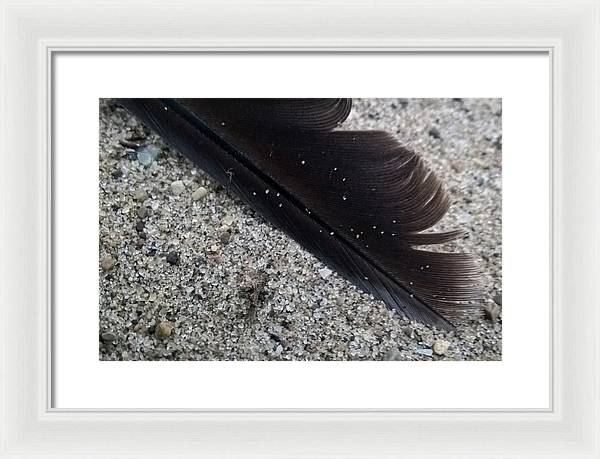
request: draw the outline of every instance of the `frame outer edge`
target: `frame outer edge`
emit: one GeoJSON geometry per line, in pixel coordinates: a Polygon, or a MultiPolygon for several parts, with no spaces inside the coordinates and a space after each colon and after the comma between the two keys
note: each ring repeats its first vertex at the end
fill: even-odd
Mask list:
{"type": "MultiPolygon", "coordinates": [[[[7,406],[8,390],[6,382],[8,375],[8,363],[7,314],[4,305],[8,303],[8,295],[2,287],[2,281],[8,277],[6,262],[0,260],[0,457],[7,448],[5,435],[9,419],[7,406]]],[[[8,61],[7,50],[7,18],[5,5],[0,2],[0,189],[7,181],[8,161],[4,153],[7,147],[6,136],[6,121],[7,117],[6,102],[7,85],[6,80],[6,65],[8,61]]],[[[1,192],[0,197],[0,253],[6,253],[6,247],[9,235],[8,220],[8,193],[1,192]]]]}
{"type": "MultiPolygon", "coordinates": [[[[0,328],[1,339],[0,360],[0,457],[14,457],[83,454],[99,457],[117,457],[113,454],[91,452],[84,442],[115,433],[115,428],[132,429],[134,435],[171,435],[182,440],[197,427],[198,432],[187,439],[195,445],[226,438],[229,428],[247,430],[239,440],[257,451],[268,446],[269,439],[279,446],[285,446],[272,436],[283,435],[298,442],[315,430],[284,416],[271,414],[254,423],[248,422],[248,417],[239,414],[202,416],[185,428],[189,415],[123,415],[103,413],[53,414],[47,411],[45,392],[48,350],[44,338],[46,293],[30,287],[48,282],[46,268],[48,239],[44,231],[49,227],[46,212],[49,202],[45,186],[50,184],[47,158],[36,162],[36,153],[45,152],[46,130],[44,96],[49,89],[44,75],[49,41],[41,45],[34,35],[37,24],[28,24],[17,3],[0,0],[1,48],[0,155],[0,254],[6,254],[0,258],[0,328]],[[17,137],[32,119],[38,120],[38,135],[34,132],[31,139],[17,137]],[[39,168],[24,169],[16,152],[30,158],[39,168]],[[281,426],[266,436],[258,435],[260,427],[281,426]],[[36,77],[14,74],[18,70],[37,69],[36,77]],[[40,331],[42,336],[21,336],[32,329],[40,331]],[[20,260],[21,253],[37,255],[33,260],[20,260]],[[34,206],[25,213],[21,207],[22,200],[34,206]],[[32,269],[31,264],[37,262],[39,270],[32,269]],[[29,236],[31,245],[22,244],[29,236]],[[29,284],[29,291],[18,291],[29,284]],[[184,427],[179,435],[176,426],[184,427]]],[[[600,316],[596,302],[599,295],[599,222],[600,187],[596,178],[600,175],[598,120],[600,111],[599,70],[600,9],[597,1],[562,1],[548,2],[548,6],[569,13],[564,21],[573,20],[566,43],[557,47],[556,65],[555,149],[564,155],[555,158],[553,175],[557,183],[554,220],[557,224],[581,220],[583,241],[555,240],[556,263],[571,259],[569,266],[583,261],[589,272],[571,273],[570,282],[564,283],[561,269],[554,273],[564,286],[555,289],[557,304],[562,306],[554,318],[566,321],[569,328],[555,325],[558,362],[554,370],[560,374],[556,388],[564,396],[556,400],[559,417],[551,427],[543,427],[548,441],[556,433],[565,434],[546,457],[600,457],[599,401],[600,363],[599,340],[600,316]],[[588,348],[582,350],[569,343],[568,331],[577,332],[579,326],[583,327],[588,348]],[[565,155],[573,146],[586,155],[582,165],[565,155]],[[578,170],[587,174],[580,176],[581,184],[566,183],[565,177],[578,170]],[[580,308],[567,316],[566,308],[573,298],[582,301],[580,308]],[[571,208],[573,201],[587,195],[589,202],[579,209],[571,208]],[[577,287],[579,281],[588,295],[566,290],[565,286],[577,287]],[[585,361],[575,355],[582,351],[589,359],[586,368],[577,367],[585,361]],[[564,252],[569,248],[580,248],[569,254],[564,252]],[[584,386],[591,392],[577,393],[584,386]],[[566,432],[558,427],[565,422],[566,432]]],[[[346,416],[324,415],[314,422],[315,429],[339,423],[339,428],[330,428],[329,434],[350,440],[348,434],[360,432],[346,416]]],[[[369,426],[368,417],[363,417],[364,426],[380,443],[371,446],[372,456],[387,456],[384,448],[398,428],[390,428],[377,434],[369,426]]],[[[534,433],[541,416],[521,417],[534,433]]],[[[510,452],[502,457],[528,457],[526,450],[518,454],[511,444],[510,452]]],[[[132,445],[117,456],[124,457],[139,451],[132,445]]],[[[23,11],[29,12],[40,6],[23,1],[23,11]]],[[[129,438],[124,431],[115,443],[125,445],[129,438]]],[[[105,49],[101,41],[84,39],[100,49],[105,49]]],[[[356,458],[370,445],[360,443],[356,458]]],[[[415,416],[415,422],[427,424],[425,416],[415,416]]],[[[159,448],[147,456],[158,457],[163,449],[159,448]]],[[[71,46],[79,39],[71,37],[64,41],[71,46]]],[[[460,457],[448,453],[428,457],[460,457]]],[[[528,4],[541,6],[545,3],[530,0],[528,4]]],[[[380,416],[391,427],[390,416],[380,416]]],[[[539,445],[541,450],[550,451],[549,445],[539,445]]],[[[443,420],[444,416],[433,414],[432,419],[443,420]]],[[[210,456],[220,452],[212,446],[210,456]]],[[[53,0],[47,4],[58,5],[60,1],[53,0]]],[[[221,451],[234,451],[224,445],[221,451]]],[[[491,453],[482,457],[501,457],[491,453]]],[[[517,416],[506,420],[516,422],[517,416]]]]}

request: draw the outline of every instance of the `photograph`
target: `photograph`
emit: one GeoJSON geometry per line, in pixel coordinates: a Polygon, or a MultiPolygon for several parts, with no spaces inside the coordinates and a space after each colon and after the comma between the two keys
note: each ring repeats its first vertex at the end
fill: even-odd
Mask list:
{"type": "Polygon", "coordinates": [[[425,2],[153,1],[0,0],[3,31],[0,41],[0,150],[0,279],[0,458],[317,458],[372,459],[409,458],[600,459],[599,185],[600,159],[600,0],[523,0],[518,2],[429,0],[425,2]]]}
{"type": "Polygon", "coordinates": [[[106,361],[502,361],[502,98],[342,98],[320,99],[103,98],[99,100],[99,359],[106,361]]]}

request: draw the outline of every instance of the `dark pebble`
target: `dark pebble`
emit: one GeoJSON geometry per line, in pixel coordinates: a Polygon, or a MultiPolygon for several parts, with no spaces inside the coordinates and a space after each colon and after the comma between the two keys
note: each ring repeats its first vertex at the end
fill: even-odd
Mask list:
{"type": "Polygon", "coordinates": [[[278,336],[279,335],[273,333],[269,333],[270,338],[274,341],[280,343],[282,342],[282,338],[278,336]]]}
{"type": "Polygon", "coordinates": [[[493,299],[493,301],[497,304],[501,306],[502,304],[502,294],[496,294],[493,299]]]}
{"type": "Polygon", "coordinates": [[[121,169],[117,169],[112,172],[112,176],[114,179],[118,179],[122,177],[123,175],[123,171],[121,169]]]}
{"type": "Polygon", "coordinates": [[[495,150],[502,150],[502,138],[501,136],[495,140],[492,145],[497,149],[495,150]]]}
{"type": "Polygon", "coordinates": [[[143,232],[145,228],[145,222],[143,221],[138,221],[136,224],[135,228],[137,232],[143,232]]]}
{"type": "Polygon", "coordinates": [[[139,133],[135,132],[134,133],[130,133],[132,134],[128,136],[127,140],[139,143],[141,145],[140,141],[144,141],[146,139],[146,135],[143,135],[139,133]]]}
{"type": "Polygon", "coordinates": [[[162,352],[162,356],[165,358],[173,358],[175,355],[176,354],[176,350],[172,349],[164,349],[162,352]]]}
{"type": "Polygon", "coordinates": [[[439,130],[436,128],[431,128],[428,133],[430,136],[436,139],[440,139],[441,137],[439,130]]]}
{"type": "Polygon", "coordinates": [[[140,147],[140,144],[131,140],[124,139],[120,139],[119,142],[122,146],[127,148],[136,149],[140,147]]]}
{"type": "Polygon", "coordinates": [[[117,338],[115,334],[110,332],[104,332],[106,333],[102,333],[101,338],[105,343],[111,343],[115,341],[116,341],[117,338]]]}
{"type": "Polygon", "coordinates": [[[162,358],[162,350],[153,350],[151,353],[152,358],[154,359],[158,359],[162,358]]]}
{"type": "Polygon", "coordinates": [[[179,254],[176,252],[171,252],[167,254],[166,259],[166,260],[169,264],[174,265],[178,264],[179,260],[179,254]]]}
{"type": "Polygon", "coordinates": [[[232,235],[228,232],[226,231],[219,234],[219,239],[221,243],[225,244],[229,243],[231,236],[232,235]]]}

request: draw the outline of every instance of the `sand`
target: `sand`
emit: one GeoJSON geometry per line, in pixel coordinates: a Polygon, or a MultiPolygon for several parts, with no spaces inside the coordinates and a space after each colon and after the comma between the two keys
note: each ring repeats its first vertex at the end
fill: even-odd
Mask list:
{"type": "Polygon", "coordinates": [[[453,243],[449,248],[474,253],[482,262],[486,300],[480,306],[494,312],[466,319],[452,332],[444,332],[414,323],[359,290],[328,268],[174,151],[111,100],[101,100],[99,149],[100,167],[100,252],[99,357],[103,360],[500,360],[502,355],[501,283],[501,170],[502,144],[500,99],[355,99],[352,112],[343,129],[383,129],[395,134],[401,142],[416,150],[443,180],[453,201],[450,211],[436,229],[465,228],[470,237],[453,243]],[[147,167],[139,163],[136,143],[157,147],[158,157],[147,167]]]}

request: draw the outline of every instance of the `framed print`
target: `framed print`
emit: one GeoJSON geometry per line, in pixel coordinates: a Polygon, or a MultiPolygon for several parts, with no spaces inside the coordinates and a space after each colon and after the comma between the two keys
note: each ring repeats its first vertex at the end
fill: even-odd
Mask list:
{"type": "Polygon", "coordinates": [[[0,457],[133,457],[266,457],[600,457],[598,379],[597,240],[598,60],[599,6],[596,1],[506,4],[491,2],[362,3],[234,2],[86,2],[76,5],[54,0],[43,4],[2,2],[2,189],[1,334],[0,457]]]}

